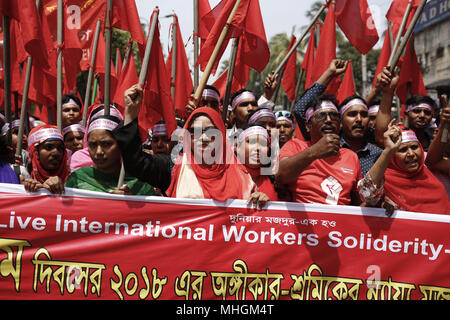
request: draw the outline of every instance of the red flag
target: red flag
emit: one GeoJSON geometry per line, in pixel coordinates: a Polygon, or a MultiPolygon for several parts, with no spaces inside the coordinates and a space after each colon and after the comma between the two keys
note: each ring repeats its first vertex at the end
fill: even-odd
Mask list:
{"type": "Polygon", "coordinates": [[[305,72],[305,90],[309,88],[313,83],[312,76],[314,68],[315,50],[315,27],[313,27],[310,32],[310,35],[309,40],[307,45],[307,49],[303,58],[302,66],[301,67],[305,72]]]}
{"type": "Polygon", "coordinates": [[[336,0],[336,17],[338,25],[344,33],[351,44],[362,54],[367,54],[373,46],[377,43],[379,38],[374,21],[366,0],[336,0]]]}
{"type": "MultiPolygon", "coordinates": [[[[240,46],[242,45],[245,54],[242,57],[242,62],[261,73],[268,62],[270,57],[270,52],[268,46],[258,0],[242,0],[237,10],[235,15],[230,24],[230,28],[225,42],[221,49],[215,65],[213,69],[214,74],[217,66],[230,38],[240,37],[240,46]]],[[[197,63],[204,69],[214,49],[216,43],[237,0],[231,0],[227,1],[223,0],[211,11],[215,14],[221,6],[223,6],[203,46],[197,63]]]]}
{"type": "Polygon", "coordinates": [[[213,25],[214,25],[215,19],[214,15],[208,15],[211,11],[211,6],[210,8],[209,0],[198,0],[198,35],[202,41],[202,45],[205,40],[206,40],[213,25]]]}
{"type": "MultiPolygon", "coordinates": [[[[226,89],[227,80],[228,74],[228,68],[211,84],[219,90],[221,98],[222,97],[224,97],[226,89]]],[[[246,84],[245,81],[243,84],[239,83],[235,76],[233,74],[232,83],[232,84],[230,92],[232,93],[237,91],[243,88],[245,88],[246,84]]]]}
{"type": "Polygon", "coordinates": [[[41,23],[35,1],[4,0],[0,4],[0,15],[6,15],[18,21],[21,32],[21,35],[23,39],[23,45],[28,54],[34,58],[34,65],[37,65],[44,69],[48,69],[49,67],[47,52],[44,42],[41,23]]]}
{"type": "Polygon", "coordinates": [[[356,92],[354,81],[353,73],[351,63],[351,61],[348,61],[348,65],[344,76],[337,92],[336,99],[340,102],[344,101],[347,98],[355,94],[356,92]]]}
{"type": "Polygon", "coordinates": [[[185,109],[193,89],[193,84],[191,74],[183,40],[177,16],[174,15],[176,21],[173,25],[176,29],[176,68],[176,76],[174,84],[171,78],[172,71],[173,47],[169,52],[168,58],[166,63],[166,67],[171,85],[175,85],[175,92],[174,103],[178,116],[185,119],[187,116],[185,109]]]}
{"type": "Polygon", "coordinates": [[[423,95],[427,95],[427,93],[423,80],[421,71],[413,45],[411,39],[410,39],[407,44],[401,68],[399,81],[397,87],[396,92],[400,100],[403,104],[406,102],[407,96],[407,92],[408,84],[410,84],[410,96],[418,95],[419,94],[423,95]]]}
{"type": "MultiPolygon", "coordinates": [[[[387,20],[393,23],[392,31],[394,35],[397,34],[408,4],[409,0],[393,0],[389,9],[386,14],[387,20]]],[[[405,27],[404,32],[406,31],[413,17],[415,12],[421,1],[419,0],[412,0],[412,7],[408,17],[407,23],[405,27]]]]}
{"type": "MultiPolygon", "coordinates": [[[[284,73],[282,80],[282,85],[285,92],[290,101],[293,101],[295,98],[296,76],[296,61],[297,55],[296,50],[290,57],[287,62],[285,66],[284,73]]],[[[296,38],[293,34],[287,51],[289,51],[296,42],[296,38]]]]}
{"type": "MultiPolygon", "coordinates": [[[[314,65],[313,72],[311,78],[313,82],[317,81],[320,77],[328,68],[332,60],[336,58],[336,32],[335,13],[333,5],[329,5],[328,10],[323,26],[321,30],[319,43],[317,48],[316,53],[314,60],[314,65]]],[[[333,94],[335,94],[339,86],[340,80],[338,77],[335,77],[328,85],[326,92],[333,94]]]]}
{"type": "Polygon", "coordinates": [[[120,72],[117,88],[114,95],[114,101],[119,107],[119,109],[123,115],[124,109],[124,92],[129,88],[138,82],[138,78],[136,69],[135,62],[132,51],[131,49],[130,55],[121,73],[120,72]]]}
{"type": "Polygon", "coordinates": [[[145,49],[145,35],[143,29],[141,25],[139,16],[136,5],[135,0],[113,0],[113,17],[112,26],[119,29],[125,30],[130,32],[131,37],[138,45],[141,56],[143,56],[145,49]]]}
{"type": "Polygon", "coordinates": [[[377,79],[377,75],[381,73],[383,70],[383,68],[387,66],[391,52],[391,45],[390,34],[388,30],[385,32],[385,36],[382,49],[381,50],[378,60],[378,62],[375,74],[372,85],[373,89],[375,87],[377,79]]]}
{"type": "MultiPolygon", "coordinates": [[[[33,61],[28,99],[44,105],[51,106],[56,103],[56,73],[57,50],[54,46],[54,43],[51,35],[50,26],[47,19],[44,18],[45,6],[40,6],[39,16],[42,17],[41,22],[41,30],[43,37],[43,45],[45,46],[47,54],[49,67],[47,70],[43,69],[41,65],[35,63],[34,58],[33,61]]],[[[19,88],[19,93],[23,95],[23,81],[19,88]]],[[[24,65],[24,70],[26,70],[26,62],[24,65]]]]}
{"type": "MultiPolygon", "coordinates": [[[[175,130],[177,126],[173,104],[171,96],[169,78],[168,78],[161,46],[159,29],[156,27],[154,35],[148,69],[144,87],[144,97],[143,106],[139,113],[139,124],[141,128],[141,138],[145,140],[147,133],[147,129],[153,127],[154,124],[163,118],[166,124],[169,135],[175,130]]],[[[154,10],[151,20],[154,18],[154,10]]]]}

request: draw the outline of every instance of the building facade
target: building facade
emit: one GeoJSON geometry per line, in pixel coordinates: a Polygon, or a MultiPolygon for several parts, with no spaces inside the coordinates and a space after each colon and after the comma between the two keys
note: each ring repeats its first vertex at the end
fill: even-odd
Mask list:
{"type": "Polygon", "coordinates": [[[414,44],[416,53],[421,69],[425,85],[431,96],[445,94],[450,97],[450,0],[429,0],[424,9],[415,28],[415,33],[414,44]]]}

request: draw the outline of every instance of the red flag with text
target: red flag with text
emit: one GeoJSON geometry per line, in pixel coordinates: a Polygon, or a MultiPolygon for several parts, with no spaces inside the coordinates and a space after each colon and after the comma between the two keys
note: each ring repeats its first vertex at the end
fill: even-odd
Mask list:
{"type": "Polygon", "coordinates": [[[336,0],[336,20],[339,26],[344,33],[351,44],[362,54],[367,54],[378,41],[379,38],[373,18],[367,2],[367,0],[336,0]]]}

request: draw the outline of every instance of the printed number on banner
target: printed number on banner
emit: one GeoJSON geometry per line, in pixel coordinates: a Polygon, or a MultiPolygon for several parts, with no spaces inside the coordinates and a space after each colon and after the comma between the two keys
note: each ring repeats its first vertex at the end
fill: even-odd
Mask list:
{"type": "Polygon", "coordinates": [[[325,198],[326,203],[333,205],[337,205],[339,198],[340,193],[343,189],[342,185],[334,178],[334,177],[330,176],[324,180],[321,184],[322,191],[323,190],[327,195],[326,200],[325,198]]]}

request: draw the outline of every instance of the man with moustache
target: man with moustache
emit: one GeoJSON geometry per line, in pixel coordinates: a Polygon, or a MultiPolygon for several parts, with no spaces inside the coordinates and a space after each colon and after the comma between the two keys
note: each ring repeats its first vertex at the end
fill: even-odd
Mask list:
{"type": "Polygon", "coordinates": [[[293,196],[293,201],[303,203],[318,203],[336,205],[360,205],[360,200],[357,189],[357,183],[362,177],[360,164],[356,153],[346,148],[341,148],[339,133],[341,126],[341,116],[337,108],[338,103],[333,95],[323,94],[308,103],[305,115],[305,127],[310,141],[303,141],[297,138],[292,139],[285,144],[280,152],[279,169],[275,176],[279,183],[287,185],[293,196]]]}
{"type": "Polygon", "coordinates": [[[367,173],[382,153],[382,149],[368,141],[369,117],[367,104],[363,98],[356,94],[345,99],[341,104],[339,108],[341,116],[341,126],[342,126],[340,143],[342,147],[352,150],[356,153],[359,159],[363,176],[367,173]]]}

